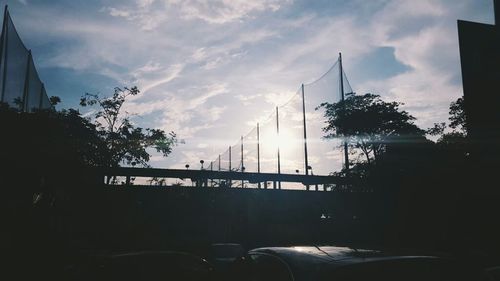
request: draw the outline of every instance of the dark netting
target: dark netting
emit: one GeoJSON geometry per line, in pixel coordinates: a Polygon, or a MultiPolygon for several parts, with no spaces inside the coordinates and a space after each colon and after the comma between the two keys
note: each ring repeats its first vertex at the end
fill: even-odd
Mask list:
{"type": "Polygon", "coordinates": [[[248,133],[243,137],[244,156],[244,160],[243,165],[245,169],[245,172],[258,172],[258,153],[257,130],[257,126],[248,133]]]}
{"type": "Polygon", "coordinates": [[[42,83],[42,90],[41,88],[42,93],[41,108],[44,109],[51,109],[52,107],[52,106],[46,92],[44,87],[42,83]]]}
{"type": "MultiPolygon", "coordinates": [[[[305,84],[291,97],[289,101],[275,109],[270,115],[259,122],[258,126],[243,137],[243,160],[241,156],[241,141],[231,147],[231,171],[241,171],[242,161],[246,172],[256,172],[260,163],[260,172],[267,173],[278,173],[278,147],[280,158],[280,172],[284,174],[305,174],[326,175],[342,169],[344,157],[342,139],[324,139],[326,134],[323,130],[327,123],[324,110],[320,105],[324,103],[334,103],[342,100],[342,91],[345,96],[353,92],[344,72],[340,73],[340,64],[338,60],[327,72],[318,79],[310,83],[305,84]],[[305,115],[307,140],[308,162],[306,166],[304,138],[304,116],[305,115]],[[259,155],[257,151],[257,142],[259,146],[259,155]],[[277,120],[277,113],[279,117],[279,124],[277,120]]],[[[229,148],[221,157],[221,170],[229,170],[229,148]]],[[[286,188],[303,188],[302,184],[287,184],[286,188]]],[[[247,182],[244,186],[251,186],[247,182]]]]}
{"type": "Polygon", "coordinates": [[[231,147],[231,171],[241,171],[242,155],[241,139],[239,140],[237,144],[236,144],[231,147]]]}
{"type": "Polygon", "coordinates": [[[48,109],[52,108],[50,101],[40,80],[33,61],[27,49],[20,38],[15,28],[9,13],[7,11],[2,30],[0,49],[1,47],[0,58],[0,83],[1,101],[7,103],[12,107],[28,112],[40,109],[48,109]]]}
{"type": "Polygon", "coordinates": [[[229,171],[229,156],[230,158],[229,151],[229,147],[225,152],[220,155],[220,171],[229,171]]]}
{"type": "Polygon", "coordinates": [[[40,80],[33,61],[30,55],[30,59],[28,73],[27,92],[24,103],[26,112],[32,112],[41,109],[43,92],[42,91],[42,83],[40,80]]]}
{"type": "Polygon", "coordinates": [[[260,122],[259,121],[260,141],[260,162],[261,172],[268,173],[277,173],[277,145],[278,141],[276,129],[276,113],[274,112],[260,122]]]}
{"type": "MultiPolygon", "coordinates": [[[[323,129],[326,125],[326,117],[324,116],[325,110],[319,106],[323,103],[334,103],[341,100],[340,79],[339,63],[337,62],[323,75],[315,81],[304,85],[306,113],[309,160],[309,165],[313,174],[320,174],[325,175],[335,171],[341,170],[343,161],[343,153],[341,149],[342,140],[336,139],[324,139],[325,133],[323,129]]],[[[343,83],[344,93],[353,92],[348,83],[343,83]]],[[[343,82],[346,82],[344,75],[343,82]]]]}
{"type": "Polygon", "coordinates": [[[9,15],[7,13],[6,34],[4,37],[6,40],[6,55],[2,61],[2,68],[5,68],[6,72],[5,79],[2,84],[3,90],[3,101],[8,103],[13,107],[20,108],[23,97],[25,85],[27,70],[29,53],[18,35],[16,30],[9,15]]]}
{"type": "Polygon", "coordinates": [[[305,173],[304,134],[302,100],[302,93],[300,88],[295,95],[286,103],[279,107],[279,134],[278,141],[280,152],[281,173],[291,174],[300,173],[305,173]]]}
{"type": "Polygon", "coordinates": [[[4,20],[4,24],[2,25],[2,29],[0,39],[0,101],[3,102],[7,102],[5,101],[4,100],[4,96],[2,93],[3,84],[4,78],[4,69],[5,63],[4,65],[6,53],[6,47],[5,49],[6,42],[5,35],[6,31],[5,22],[5,18],[4,20]]]}

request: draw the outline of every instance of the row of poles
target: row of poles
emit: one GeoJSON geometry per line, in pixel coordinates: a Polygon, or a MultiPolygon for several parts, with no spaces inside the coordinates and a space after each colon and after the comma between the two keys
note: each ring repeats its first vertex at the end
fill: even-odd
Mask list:
{"type": "MultiPolygon", "coordinates": [[[[7,75],[8,55],[7,57],[8,50],[8,46],[9,30],[7,25],[9,17],[8,7],[6,4],[4,11],[4,15],[2,28],[2,32],[0,42],[0,66],[3,62],[1,95],[0,102],[6,102],[5,98],[7,75]]],[[[24,88],[20,107],[21,111],[28,112],[30,111],[28,100],[29,99],[30,79],[29,80],[31,73],[37,71],[31,67],[33,58],[31,50],[28,50],[27,64],[25,76],[24,81],[24,88]]],[[[38,108],[40,111],[43,107],[44,94],[46,95],[45,87],[42,82],[39,94],[39,101],[38,108]]]]}
{"type": "MultiPolygon", "coordinates": [[[[309,164],[308,157],[307,137],[306,114],[305,97],[304,84],[301,85],[302,105],[303,129],[304,159],[305,175],[309,175],[309,170],[312,170],[309,164]]],[[[260,124],[257,123],[256,131],[257,135],[257,172],[261,173],[260,156],[260,124]]],[[[344,102],[345,98],[343,80],[342,57],[341,53],[339,53],[340,83],[341,100],[344,102]]],[[[345,171],[349,171],[349,165],[348,146],[345,139],[343,144],[344,150],[345,171]]],[[[240,172],[245,172],[244,159],[244,139],[241,135],[241,150],[240,154],[241,158],[240,160],[241,166],[240,172]]],[[[278,141],[277,152],[277,173],[281,175],[281,159],[279,142],[278,141]]],[[[276,117],[276,133],[279,139],[280,130],[279,117],[279,108],[277,105],[275,109],[276,117]]],[[[229,146],[228,154],[229,160],[229,171],[232,171],[231,162],[232,164],[232,147],[229,146]]],[[[281,189],[281,182],[274,182],[273,185],[274,189],[281,189]]],[[[219,154],[217,159],[218,163],[218,171],[221,171],[221,155],[219,154]]],[[[213,171],[213,162],[211,162],[209,169],[213,171]]],[[[306,190],[310,189],[309,185],[306,185],[306,190]]],[[[258,188],[261,188],[261,183],[258,183],[258,188]]],[[[267,188],[267,183],[265,183],[263,188],[267,188]]],[[[244,187],[244,183],[242,180],[242,187],[244,187]]],[[[318,189],[317,185],[315,189],[318,189]]]]}

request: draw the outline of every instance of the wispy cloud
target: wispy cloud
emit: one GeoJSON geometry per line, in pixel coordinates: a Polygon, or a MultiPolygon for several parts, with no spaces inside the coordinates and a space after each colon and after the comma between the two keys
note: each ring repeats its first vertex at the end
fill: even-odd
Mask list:
{"type": "MultiPolygon", "coordinates": [[[[345,69],[356,93],[374,92],[386,99],[404,102],[405,108],[419,119],[419,124],[424,127],[447,118],[447,105],[461,94],[456,18],[489,22],[493,19],[490,0],[424,0],[420,1],[402,0],[345,1],[237,0],[126,0],[122,1],[106,1],[104,7],[92,3],[62,2],[57,6],[41,1],[29,1],[11,8],[18,28],[23,38],[27,38],[42,76],[53,95],[60,95],[64,101],[78,97],[95,82],[86,80],[89,74],[95,75],[111,88],[115,86],[139,86],[141,93],[130,101],[125,110],[141,115],[135,121],[142,126],[155,127],[176,131],[187,143],[162,166],[169,166],[215,155],[249,131],[256,123],[269,117],[275,105],[287,102],[302,83],[310,82],[323,74],[337,58],[339,52],[343,52],[345,69]],[[372,79],[365,69],[368,58],[385,46],[394,51],[393,61],[380,61],[373,69],[393,69],[404,64],[404,71],[395,71],[388,77],[372,79]],[[66,76],[50,77],[50,69],[69,70],[82,80],[75,87],[66,76]]],[[[308,113],[308,119],[321,119],[321,112],[308,113]]],[[[322,157],[311,155],[315,166],[320,165],[322,157]]],[[[334,155],[326,155],[334,160],[334,155]]]]}

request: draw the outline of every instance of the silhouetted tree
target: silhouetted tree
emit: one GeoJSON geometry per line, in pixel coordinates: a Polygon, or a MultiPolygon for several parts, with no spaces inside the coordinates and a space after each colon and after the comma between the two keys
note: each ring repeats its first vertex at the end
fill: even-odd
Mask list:
{"type": "Polygon", "coordinates": [[[350,148],[359,150],[369,164],[376,160],[386,150],[387,144],[398,142],[405,142],[416,138],[423,139],[425,132],[417,127],[414,123],[415,118],[405,111],[398,108],[403,103],[395,102],[386,102],[380,99],[380,95],[368,94],[362,95],[356,95],[352,94],[348,95],[344,101],[340,101],[336,103],[324,103],[319,106],[325,108],[325,116],[327,119],[327,126],[323,128],[327,138],[340,138],[346,140],[350,148]]]}
{"type": "Polygon", "coordinates": [[[464,99],[465,98],[461,97],[455,101],[450,104],[449,110],[450,118],[449,116],[450,123],[450,127],[455,130],[457,130],[462,133],[462,134],[467,135],[467,120],[464,108],[464,99]]]}
{"type": "Polygon", "coordinates": [[[177,144],[176,134],[173,132],[166,134],[163,130],[137,127],[132,124],[128,113],[122,112],[122,108],[128,97],[137,95],[139,91],[137,87],[127,88],[121,88],[115,87],[114,94],[110,97],[101,97],[96,94],[91,94],[87,93],[81,97],[80,105],[84,107],[89,106],[97,106],[98,109],[94,115],[94,122],[101,138],[107,145],[110,156],[106,166],[114,167],[118,166],[122,163],[129,165],[140,165],[147,168],[150,155],[147,151],[148,148],[154,148],[157,152],[161,152],[163,156],[167,156],[171,153],[173,146],[177,144]]]}
{"type": "Polygon", "coordinates": [[[436,143],[446,146],[461,147],[463,148],[467,141],[466,139],[467,135],[467,120],[464,108],[464,101],[463,96],[454,101],[450,104],[449,111],[449,120],[450,122],[449,127],[451,131],[446,132],[447,126],[446,122],[440,123],[435,123],[433,127],[427,130],[427,134],[435,136],[440,136],[436,143]]]}

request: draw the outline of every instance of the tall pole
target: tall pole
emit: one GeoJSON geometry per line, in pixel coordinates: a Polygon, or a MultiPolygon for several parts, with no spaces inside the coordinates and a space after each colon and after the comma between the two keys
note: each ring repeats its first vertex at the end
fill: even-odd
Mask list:
{"type": "MultiPolygon", "coordinates": [[[[220,173],[221,169],[221,156],[219,153],[218,158],[218,170],[220,173]]],[[[219,175],[219,181],[218,179],[219,186],[219,188],[221,184],[221,180],[219,175]]]]}
{"type": "Polygon", "coordinates": [[[258,122],[257,125],[257,172],[260,173],[260,126],[258,122]]]}
{"type": "Polygon", "coordinates": [[[304,87],[304,84],[301,85],[302,97],[303,117],[303,126],[304,146],[305,166],[305,175],[307,175],[309,174],[308,169],[309,164],[308,163],[308,158],[307,139],[306,119],[305,94],[304,87]]]}
{"type": "MultiPolygon", "coordinates": [[[[241,172],[244,172],[245,169],[244,164],[244,151],[243,136],[241,136],[241,154],[240,152],[241,156],[241,172]]],[[[244,188],[244,180],[242,180],[241,183],[241,187],[244,188]]]]}
{"type": "Polygon", "coordinates": [[[7,67],[7,61],[8,41],[8,29],[7,25],[8,13],[8,7],[6,4],[4,12],[4,17],[2,31],[3,38],[2,43],[2,44],[6,47],[2,49],[3,51],[3,55],[2,53],[3,59],[3,66],[4,64],[3,70],[2,81],[1,98],[0,102],[4,102],[5,94],[6,77],[7,67]]]}
{"type": "MultiPolygon", "coordinates": [[[[257,172],[260,173],[260,126],[258,122],[257,125],[257,172]]],[[[258,186],[259,190],[261,188],[261,184],[259,181],[258,186]]]]}
{"type": "Polygon", "coordinates": [[[29,112],[29,103],[28,105],[29,99],[29,86],[30,66],[30,61],[32,57],[31,50],[28,51],[27,67],[25,76],[24,89],[22,100],[22,111],[29,112]]]}
{"type": "MultiPolygon", "coordinates": [[[[308,166],[309,168],[308,159],[307,139],[306,119],[306,115],[305,98],[304,84],[302,84],[301,87],[302,97],[303,117],[303,132],[304,144],[305,168],[305,175],[309,175],[309,171],[308,166]]],[[[306,190],[309,190],[309,185],[306,185],[306,190]]]]}
{"type": "Polygon", "coordinates": [[[231,150],[231,146],[229,146],[229,170],[230,172],[232,167],[231,166],[232,159],[231,150]]]}
{"type": "MultiPolygon", "coordinates": [[[[211,161],[210,164],[210,171],[213,172],[213,161],[211,161]]],[[[214,183],[213,178],[213,173],[211,173],[212,177],[211,175],[211,187],[213,187],[213,181],[214,183]]]]}
{"type": "MultiPolygon", "coordinates": [[[[231,156],[232,158],[231,151],[232,153],[231,149],[231,146],[229,146],[229,172],[231,172],[231,163],[232,159],[231,156]]],[[[228,187],[232,187],[232,183],[231,180],[228,180],[228,187]]]]}
{"type": "MultiPolygon", "coordinates": [[[[280,142],[279,123],[279,110],[277,105],[276,107],[276,121],[277,139],[277,154],[278,166],[277,164],[278,174],[282,173],[281,172],[280,161],[280,142]]],[[[278,185],[279,187],[277,188],[281,189],[281,183],[279,180],[278,185]]]]}
{"type": "Polygon", "coordinates": [[[493,2],[494,8],[495,24],[496,25],[500,25],[500,0],[494,0],[493,2]]]}
{"type": "MultiPolygon", "coordinates": [[[[341,100],[344,101],[345,99],[344,93],[343,76],[342,57],[341,53],[339,53],[339,60],[340,84],[341,100]]],[[[346,138],[345,140],[344,138],[344,148],[345,168],[347,172],[349,169],[349,168],[348,147],[346,138]]]]}

